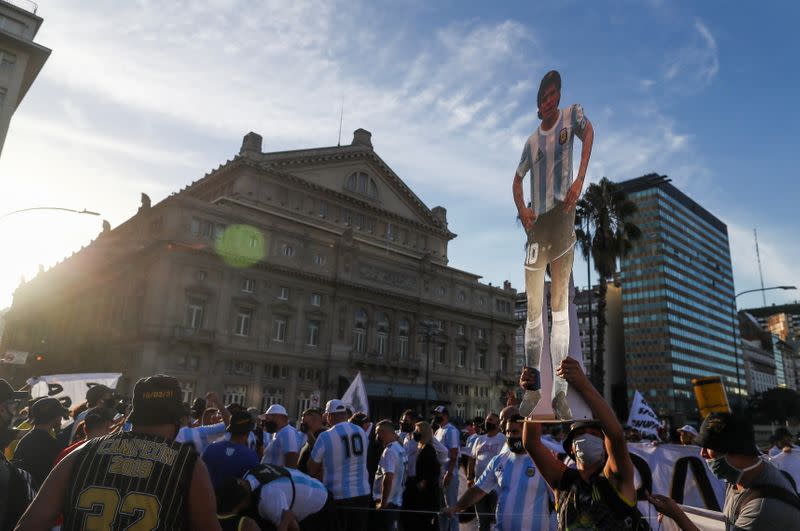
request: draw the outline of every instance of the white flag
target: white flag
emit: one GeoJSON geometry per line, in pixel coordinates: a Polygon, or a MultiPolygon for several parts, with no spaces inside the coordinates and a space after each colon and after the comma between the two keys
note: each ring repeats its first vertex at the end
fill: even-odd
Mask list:
{"type": "Polygon", "coordinates": [[[369,413],[369,409],[367,395],[363,380],[360,371],[359,371],[343,395],[341,399],[345,404],[350,405],[354,413],[359,411],[364,412],[368,417],[369,413]]]}
{"type": "Polygon", "coordinates": [[[644,436],[653,436],[658,438],[658,428],[660,424],[658,417],[638,390],[635,393],[628,420],[628,425],[640,432],[644,436]]]}

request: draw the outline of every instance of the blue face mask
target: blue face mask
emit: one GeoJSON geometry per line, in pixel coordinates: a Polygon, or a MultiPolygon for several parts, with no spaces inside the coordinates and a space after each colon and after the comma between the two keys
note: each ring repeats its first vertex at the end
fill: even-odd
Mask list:
{"type": "Polygon", "coordinates": [[[724,455],[711,459],[706,459],[709,468],[714,476],[731,484],[738,484],[743,474],[755,468],[761,464],[761,459],[758,459],[755,464],[743,469],[739,469],[731,465],[728,461],[725,455],[724,455]]]}

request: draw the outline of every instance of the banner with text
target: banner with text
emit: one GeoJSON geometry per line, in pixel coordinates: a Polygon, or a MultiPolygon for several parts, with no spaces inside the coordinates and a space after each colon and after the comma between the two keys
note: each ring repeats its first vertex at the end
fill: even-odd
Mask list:
{"type": "Polygon", "coordinates": [[[646,401],[638,389],[635,393],[627,424],[633,428],[640,432],[642,436],[650,436],[658,438],[658,429],[660,425],[660,420],[652,408],[646,401]]]}

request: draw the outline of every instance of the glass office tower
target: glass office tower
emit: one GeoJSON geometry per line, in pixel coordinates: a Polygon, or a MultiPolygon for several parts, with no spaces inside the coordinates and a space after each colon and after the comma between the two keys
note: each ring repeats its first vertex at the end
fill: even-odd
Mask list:
{"type": "Polygon", "coordinates": [[[734,340],[733,314],[734,290],[729,243],[726,225],[671,184],[666,177],[652,174],[619,183],[628,198],[637,204],[638,212],[633,220],[644,233],[621,263],[623,319],[628,395],[639,389],[659,414],[683,418],[696,416],[696,404],[691,383],[692,378],[713,375],[721,375],[729,397],[741,391],[745,368],[737,359],[734,340]]]}

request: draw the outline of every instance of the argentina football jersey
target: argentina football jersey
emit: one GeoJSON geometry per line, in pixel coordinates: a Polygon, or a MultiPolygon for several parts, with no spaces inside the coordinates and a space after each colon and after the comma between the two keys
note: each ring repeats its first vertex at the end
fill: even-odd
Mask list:
{"type": "Polygon", "coordinates": [[[531,171],[531,198],[532,208],[537,216],[541,215],[554,207],[556,201],[563,201],[573,180],[572,155],[574,137],[583,135],[587,121],[581,105],[575,104],[559,111],[559,117],[554,126],[546,131],[542,131],[540,126],[526,141],[516,173],[521,178],[531,171]]]}

